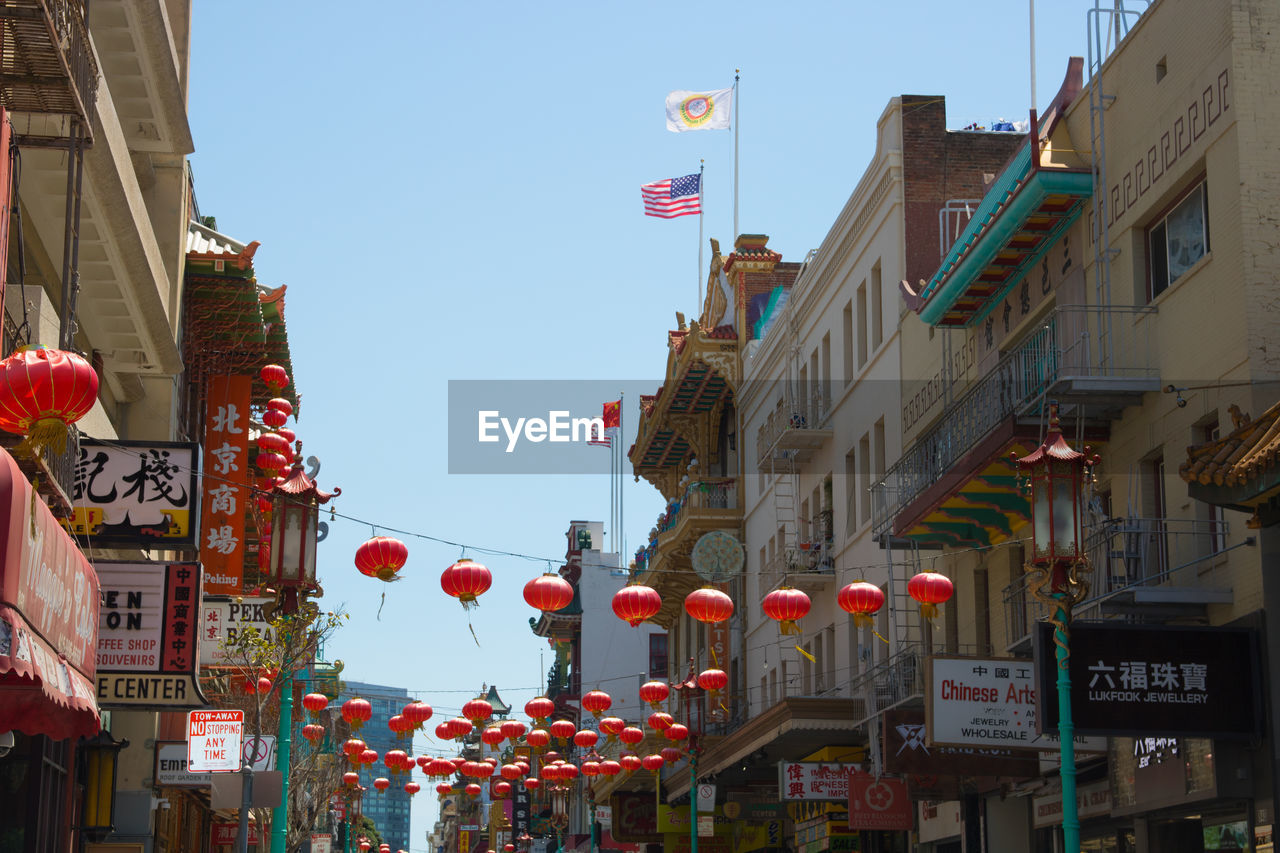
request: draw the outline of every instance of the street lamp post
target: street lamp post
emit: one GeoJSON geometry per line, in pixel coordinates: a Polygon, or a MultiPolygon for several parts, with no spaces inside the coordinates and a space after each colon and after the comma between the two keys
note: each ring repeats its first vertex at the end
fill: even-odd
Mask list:
{"type": "Polygon", "coordinates": [[[1049,402],[1049,427],[1043,443],[1027,456],[1013,459],[1021,474],[1029,478],[1032,512],[1032,551],[1024,570],[1032,577],[1029,585],[1036,598],[1051,606],[1057,671],[1063,840],[1066,853],[1079,853],[1080,846],[1073,725],[1071,710],[1069,665],[1071,609],[1088,595],[1090,564],[1083,544],[1083,489],[1098,458],[1070,448],[1060,429],[1057,402],[1049,402]]]}
{"type": "Polygon", "coordinates": [[[671,689],[678,691],[684,705],[685,713],[685,723],[688,729],[688,745],[687,750],[690,773],[690,853],[698,853],[698,781],[697,772],[698,760],[701,749],[700,742],[704,727],[703,712],[705,690],[698,683],[694,659],[690,657],[688,675],[683,683],[671,685],[671,689]]]}
{"type": "MultiPolygon", "coordinates": [[[[278,610],[289,624],[308,596],[319,591],[316,575],[316,548],[318,540],[318,507],[340,493],[340,488],[331,493],[324,492],[303,472],[301,446],[298,441],[294,464],[287,477],[277,483],[271,493],[271,543],[268,569],[271,587],[276,591],[278,610]]],[[[294,675],[292,666],[284,666],[280,685],[280,710],[277,740],[277,764],[282,773],[281,804],[273,810],[270,853],[286,852],[292,731],[292,699],[294,675]]]]}

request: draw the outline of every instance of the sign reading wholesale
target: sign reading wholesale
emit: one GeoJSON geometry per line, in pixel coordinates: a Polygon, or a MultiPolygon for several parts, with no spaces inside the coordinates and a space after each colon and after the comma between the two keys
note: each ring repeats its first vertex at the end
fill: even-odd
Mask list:
{"type": "Polygon", "coordinates": [[[244,717],[244,710],[193,710],[188,714],[188,769],[194,772],[227,772],[239,770],[244,717]]]}
{"type": "MultiPolygon", "coordinates": [[[[930,691],[926,717],[930,743],[966,747],[998,746],[1007,749],[1058,750],[1057,732],[1040,733],[1037,726],[1035,666],[1032,661],[1021,659],[989,659],[934,657],[930,659],[930,691]]],[[[1105,752],[1106,738],[1088,738],[1077,735],[1075,742],[1077,751],[1105,752]]]]}
{"type": "Polygon", "coordinates": [[[207,703],[198,685],[198,630],[200,611],[200,568],[197,563],[95,562],[101,585],[99,630],[97,648],[97,697],[103,707],[130,707],[183,708],[204,707],[207,703]]]}
{"type": "MultiPolygon", "coordinates": [[[[1262,703],[1257,635],[1250,629],[1156,626],[1114,626],[1077,622],[1071,625],[1069,669],[1073,720],[1077,732],[1122,736],[1184,736],[1223,738],[1253,738],[1261,733],[1262,703]]],[[[1057,670],[1051,625],[1041,624],[1034,635],[1036,667],[1045,701],[1042,707],[1044,727],[1057,726],[1056,680],[1057,670]]]]}

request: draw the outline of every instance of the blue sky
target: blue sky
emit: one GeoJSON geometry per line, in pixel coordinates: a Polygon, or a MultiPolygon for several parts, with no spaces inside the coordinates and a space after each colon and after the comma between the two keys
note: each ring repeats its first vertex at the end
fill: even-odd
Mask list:
{"type": "MultiPolygon", "coordinates": [[[[189,110],[196,150],[191,158],[200,210],[232,237],[262,242],[255,264],[260,283],[288,285],[286,316],[302,405],[297,430],[307,453],[322,458],[321,486],[342,486],[338,518],[319,555],[328,604],[346,606],[353,618],[329,648],[355,680],[404,686],[450,716],[486,682],[518,708],[536,693],[550,650],[529,632],[521,589],[546,563],[469,553],[492,568],[496,583],[470,618],[480,644],[473,643],[461,606],[440,592],[439,575],[460,549],[404,534],[410,556],[401,581],[391,587],[357,575],[351,555],[376,526],[551,559],[563,556],[569,520],[608,518],[608,478],[598,475],[449,475],[447,381],[452,380],[553,380],[660,385],[675,311],[696,315],[698,220],[645,218],[639,184],[696,171],[706,159],[705,235],[732,244],[732,133],[721,131],[675,134],[664,130],[663,99],[669,90],[726,88],[741,67],[740,230],[770,235],[770,246],[794,261],[819,244],[874,153],[875,123],[890,98],[903,93],[946,96],[949,128],[1026,118],[1030,99],[1027,2],[766,3],[483,3],[391,2],[365,7],[348,3],[222,0],[194,5],[189,110]]],[[[1036,5],[1038,102],[1045,105],[1060,85],[1069,55],[1087,56],[1086,0],[1059,0],[1036,5]]],[[[627,480],[626,540],[631,551],[644,539],[662,502],[654,488],[627,480]]],[[[429,787],[415,802],[414,850],[421,849],[436,812],[429,787]]]]}

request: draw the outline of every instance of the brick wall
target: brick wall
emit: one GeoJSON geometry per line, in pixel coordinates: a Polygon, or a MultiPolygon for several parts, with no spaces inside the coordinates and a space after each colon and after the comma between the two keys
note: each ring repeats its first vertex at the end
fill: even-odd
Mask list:
{"type": "Polygon", "coordinates": [[[906,279],[912,282],[931,278],[941,262],[938,250],[938,213],[945,200],[960,198],[981,198],[985,193],[983,174],[998,174],[1014,152],[1026,139],[1025,135],[1010,133],[948,132],[946,128],[945,100],[942,96],[902,95],[902,138],[905,215],[906,279]]]}

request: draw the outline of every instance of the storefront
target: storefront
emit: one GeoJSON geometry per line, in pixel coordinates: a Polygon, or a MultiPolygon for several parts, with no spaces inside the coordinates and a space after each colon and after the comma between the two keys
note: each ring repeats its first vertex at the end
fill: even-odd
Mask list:
{"type": "Polygon", "coordinates": [[[0,449],[0,752],[0,787],[6,807],[0,810],[0,849],[11,851],[69,849],[73,826],[83,826],[76,743],[80,738],[96,738],[102,726],[95,698],[96,654],[99,614],[99,582],[93,568],[40,499],[8,453],[0,449]]]}

